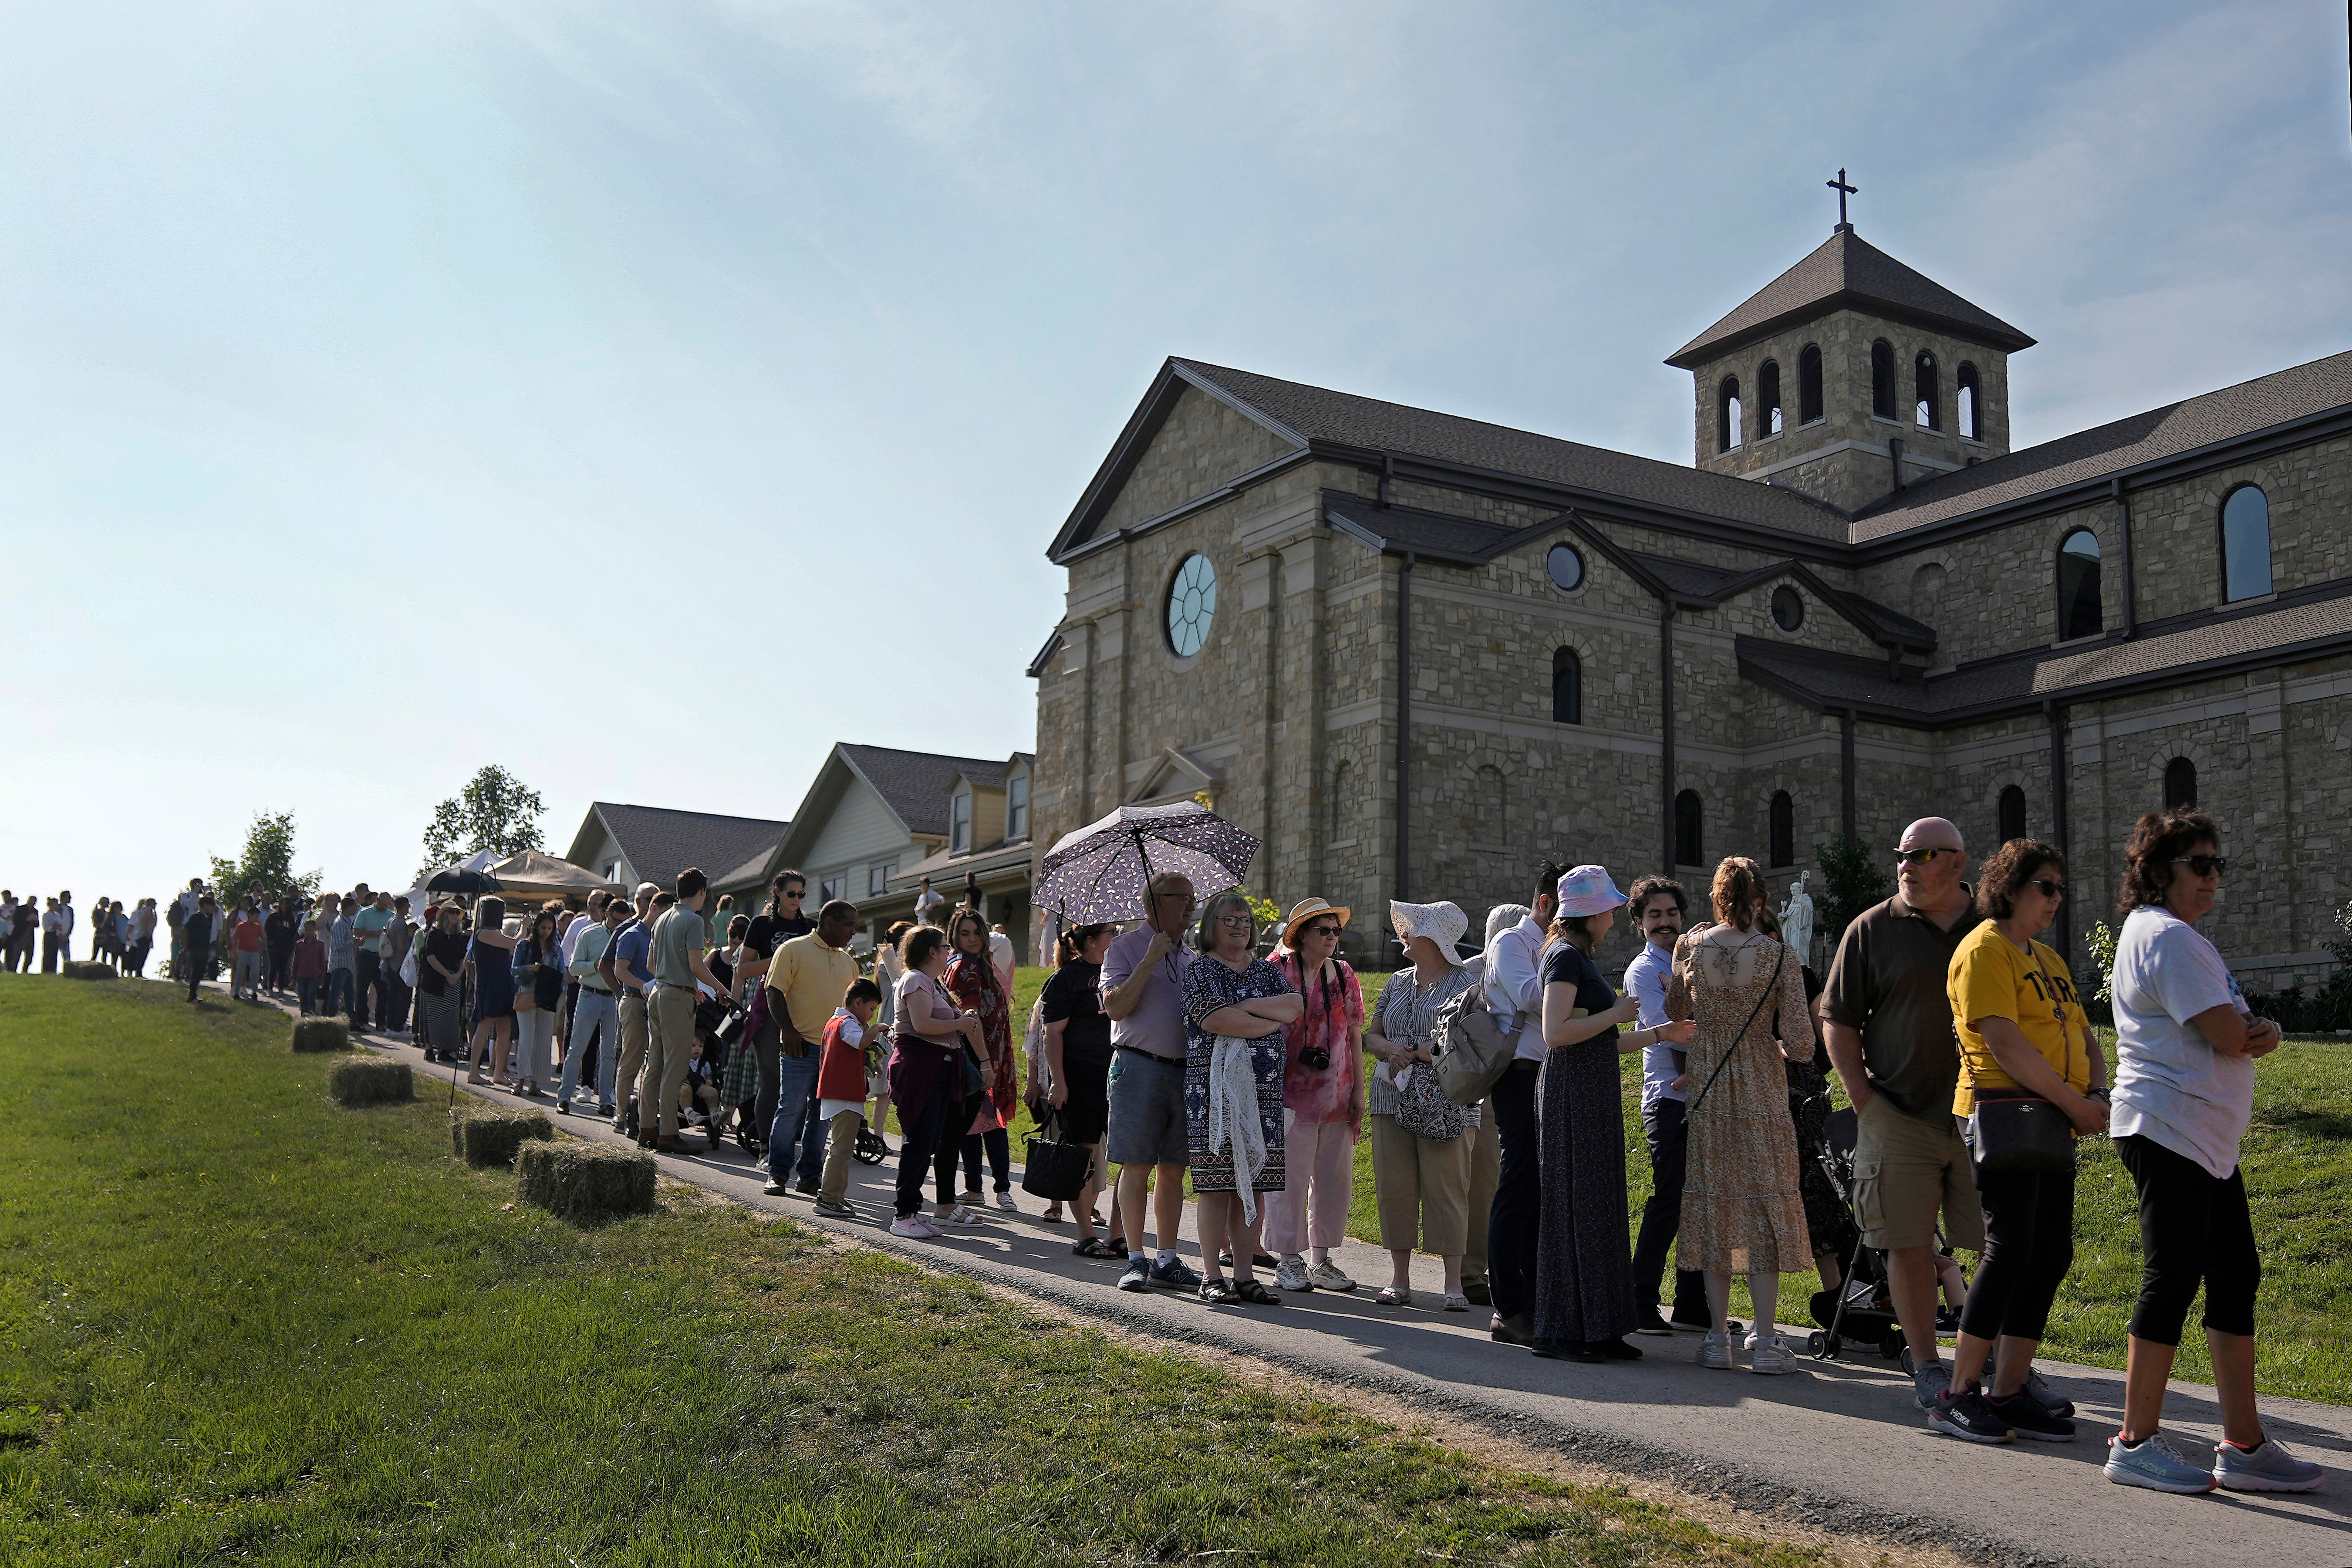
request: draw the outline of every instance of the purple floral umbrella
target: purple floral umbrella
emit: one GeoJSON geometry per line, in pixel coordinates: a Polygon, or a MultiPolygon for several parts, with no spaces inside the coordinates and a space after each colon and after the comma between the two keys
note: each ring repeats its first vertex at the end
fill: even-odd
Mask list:
{"type": "Polygon", "coordinates": [[[1175,874],[1187,878],[1202,899],[1239,884],[1261,846],[1258,838],[1192,801],[1155,806],[1121,806],[1097,821],[1062,837],[1046,855],[1034,896],[1034,904],[1074,925],[1143,919],[1146,885],[1154,875],[1175,874]]]}

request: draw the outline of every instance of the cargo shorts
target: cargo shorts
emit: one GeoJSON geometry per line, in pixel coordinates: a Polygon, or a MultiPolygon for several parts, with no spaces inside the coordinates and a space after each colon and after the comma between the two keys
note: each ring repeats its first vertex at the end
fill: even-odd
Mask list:
{"type": "Polygon", "coordinates": [[[1948,1247],[1981,1252],[1985,1241],[1982,1212],[1973,1181],[1969,1152],[1950,1113],[1922,1120],[1904,1113],[1880,1092],[1858,1113],[1854,1171],[1854,1218],[1866,1246],[1882,1250],[1933,1246],[1939,1209],[1945,1220],[1944,1238],[1948,1247]]]}

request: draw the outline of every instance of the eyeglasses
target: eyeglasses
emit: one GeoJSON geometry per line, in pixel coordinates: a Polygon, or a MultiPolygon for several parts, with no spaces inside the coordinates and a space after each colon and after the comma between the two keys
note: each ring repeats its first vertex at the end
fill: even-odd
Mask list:
{"type": "Polygon", "coordinates": [[[1336,925],[1319,924],[1307,927],[1304,934],[1318,937],[1338,937],[1341,928],[1336,925]]]}
{"type": "Polygon", "coordinates": [[[2064,895],[2065,889],[2063,884],[2045,879],[2029,879],[2025,884],[2038,889],[2047,897],[2053,899],[2062,899],[2064,895]]]}
{"type": "Polygon", "coordinates": [[[2189,866],[2193,874],[2200,878],[2210,876],[2217,877],[2226,872],[2228,861],[2223,856],[2201,854],[2175,858],[2171,864],[2189,866]]]}
{"type": "Polygon", "coordinates": [[[1226,929],[1250,929],[1254,924],[1254,916],[1245,913],[1241,914],[1232,914],[1217,917],[1216,921],[1218,925],[1226,929]]]}
{"type": "Polygon", "coordinates": [[[1958,856],[1963,852],[1956,848],[1945,847],[1931,847],[1914,849],[1896,848],[1894,853],[1898,863],[1916,866],[1930,863],[1939,856],[1958,856]]]}

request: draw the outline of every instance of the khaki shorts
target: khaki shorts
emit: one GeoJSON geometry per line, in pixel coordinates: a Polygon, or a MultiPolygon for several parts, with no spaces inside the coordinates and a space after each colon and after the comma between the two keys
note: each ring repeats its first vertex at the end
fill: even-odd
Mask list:
{"type": "Polygon", "coordinates": [[[1982,1213],[1973,1182],[1969,1152],[1952,1115],[1921,1121],[1898,1110],[1883,1095],[1874,1095],[1859,1115],[1855,1153],[1854,1216],[1866,1246],[1882,1250],[1932,1246],[1936,1240],[1938,1209],[1943,1213],[1947,1246],[1981,1252],[1984,1242],[1982,1213]]]}

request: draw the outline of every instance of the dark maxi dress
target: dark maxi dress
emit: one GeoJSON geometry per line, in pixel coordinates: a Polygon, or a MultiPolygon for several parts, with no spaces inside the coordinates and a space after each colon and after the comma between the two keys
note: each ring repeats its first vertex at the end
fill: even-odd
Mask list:
{"type": "MultiPolygon", "coordinates": [[[[1533,1324],[1536,1351],[1555,1354],[1632,1332],[1637,1323],[1630,1250],[1618,1034],[1613,1027],[1584,1041],[1549,1051],[1538,1076],[1541,1205],[1533,1324]]],[[[1617,994],[1588,956],[1563,941],[1547,952],[1542,972],[1545,985],[1561,982],[1577,987],[1577,1006],[1589,1016],[1616,1005],[1617,994]]]]}

